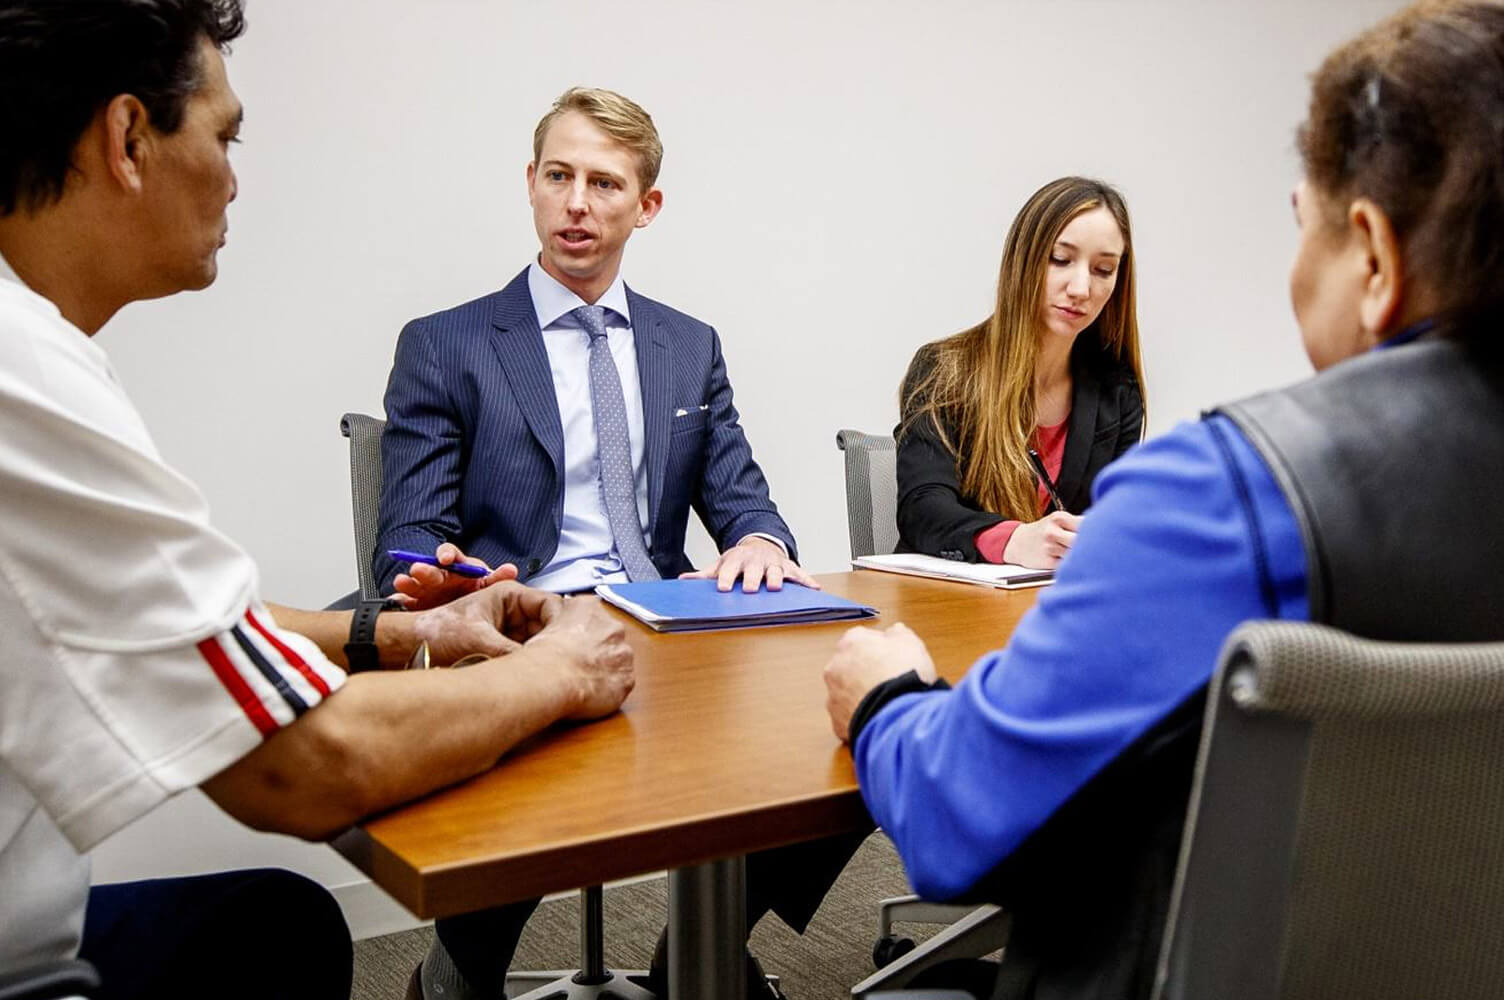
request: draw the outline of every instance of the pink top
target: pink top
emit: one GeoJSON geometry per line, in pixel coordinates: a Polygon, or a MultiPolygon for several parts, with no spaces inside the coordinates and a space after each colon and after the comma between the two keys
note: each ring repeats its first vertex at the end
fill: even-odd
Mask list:
{"type": "MultiPolygon", "coordinates": [[[[1062,465],[1069,422],[1069,415],[1056,425],[1037,427],[1030,442],[1039,453],[1051,480],[1057,483],[1062,465]]],[[[984,560],[991,563],[1001,563],[1005,561],[1003,555],[1014,532],[1022,522],[1015,520],[1007,520],[981,531],[974,537],[975,545],[984,560]]],[[[1039,482],[1037,490],[1041,515],[1047,511],[1050,503],[1049,495],[1043,484],[1039,482]]]]}

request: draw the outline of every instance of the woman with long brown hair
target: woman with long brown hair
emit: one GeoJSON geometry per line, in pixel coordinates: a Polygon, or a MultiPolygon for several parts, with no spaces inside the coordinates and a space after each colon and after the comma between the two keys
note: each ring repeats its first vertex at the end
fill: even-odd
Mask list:
{"type": "Polygon", "coordinates": [[[1141,439],[1144,408],[1129,217],[1123,197],[1107,183],[1069,176],[1048,183],[1029,198],[1009,229],[1001,264],[995,309],[987,321],[918,350],[900,389],[902,417],[897,429],[900,549],[959,559],[1053,567],[1070,546],[1097,472],[1141,439]],[[1053,485],[1054,497],[1037,468],[1040,463],[1053,485]]]}

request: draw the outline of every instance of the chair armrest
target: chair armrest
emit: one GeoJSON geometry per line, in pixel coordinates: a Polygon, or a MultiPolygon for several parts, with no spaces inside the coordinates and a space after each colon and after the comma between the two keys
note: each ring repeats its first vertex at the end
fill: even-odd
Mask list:
{"type": "Polygon", "coordinates": [[[33,965],[17,971],[0,974],[0,1000],[59,1000],[66,997],[87,996],[96,992],[101,985],[96,969],[88,962],[76,958],[33,965]]]}

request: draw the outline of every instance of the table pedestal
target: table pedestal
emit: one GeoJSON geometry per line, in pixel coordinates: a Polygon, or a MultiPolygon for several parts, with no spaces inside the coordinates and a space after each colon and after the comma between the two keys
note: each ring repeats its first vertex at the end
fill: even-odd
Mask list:
{"type": "Polygon", "coordinates": [[[668,972],[669,992],[672,997],[692,997],[701,1000],[741,1000],[745,995],[745,943],[747,935],[745,907],[745,859],[738,856],[668,872],[668,972]]]}

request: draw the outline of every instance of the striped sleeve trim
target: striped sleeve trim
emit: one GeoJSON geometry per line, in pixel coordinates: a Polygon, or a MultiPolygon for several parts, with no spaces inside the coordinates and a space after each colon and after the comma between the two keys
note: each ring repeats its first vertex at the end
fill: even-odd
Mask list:
{"type": "Polygon", "coordinates": [[[245,618],[251,626],[283,659],[303,676],[318,692],[321,698],[329,696],[330,686],[310,665],[293,650],[279,639],[273,632],[265,627],[252,611],[248,610],[245,618]]]}
{"type": "Polygon", "coordinates": [[[252,610],[248,610],[242,620],[227,631],[205,639],[197,644],[198,651],[262,736],[266,737],[298,718],[330,693],[331,685],[318,669],[263,623],[252,610]]]}
{"type": "Polygon", "coordinates": [[[224,634],[200,641],[196,646],[223,685],[235,699],[263,737],[269,736],[279,728],[279,724],[271,715],[226,652],[222,644],[224,634]]]}

